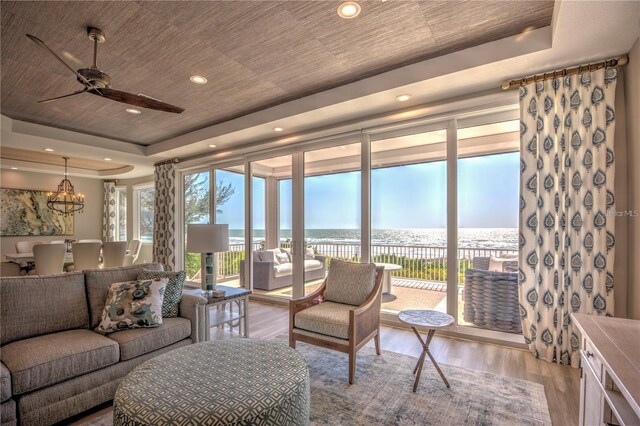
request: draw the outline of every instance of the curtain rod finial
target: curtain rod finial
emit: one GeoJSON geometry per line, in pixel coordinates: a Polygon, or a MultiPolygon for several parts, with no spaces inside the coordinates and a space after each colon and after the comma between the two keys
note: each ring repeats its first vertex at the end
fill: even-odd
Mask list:
{"type": "Polygon", "coordinates": [[[510,81],[506,80],[502,82],[501,86],[503,90],[508,90],[510,87],[510,81]]]}
{"type": "Polygon", "coordinates": [[[624,55],[619,58],[618,57],[617,64],[618,66],[622,66],[627,64],[628,62],[628,55],[624,55]]]}

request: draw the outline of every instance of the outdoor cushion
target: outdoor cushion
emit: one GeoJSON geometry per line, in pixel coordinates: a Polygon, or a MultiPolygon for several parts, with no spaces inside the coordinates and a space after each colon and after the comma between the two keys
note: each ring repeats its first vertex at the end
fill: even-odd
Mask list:
{"type": "Polygon", "coordinates": [[[0,279],[0,297],[2,304],[0,311],[0,344],[4,345],[17,340],[68,330],[82,328],[88,328],[88,310],[85,292],[84,275],[80,272],[57,275],[24,277],[4,277],[0,279]]]}
{"type": "Polygon", "coordinates": [[[301,329],[321,334],[343,339],[348,339],[349,315],[349,310],[355,308],[350,305],[328,302],[323,302],[301,311],[295,314],[294,321],[295,327],[301,329]]]}
{"type": "Polygon", "coordinates": [[[69,330],[13,342],[2,347],[0,356],[2,361],[11,372],[13,394],[17,395],[45,387],[107,366],[119,361],[119,351],[118,344],[112,340],[88,330],[69,330]]]}
{"type": "Polygon", "coordinates": [[[163,324],[155,328],[139,328],[119,331],[109,334],[108,337],[118,343],[120,348],[120,360],[125,361],[170,345],[191,336],[191,324],[189,320],[184,318],[177,317],[164,319],[163,324]]]}
{"type": "Polygon", "coordinates": [[[164,296],[162,306],[162,318],[170,318],[177,317],[179,313],[179,308],[186,275],[185,271],[174,272],[170,271],[159,271],[145,270],[137,276],[138,280],[162,278],[167,278],[168,280],[167,285],[164,292],[164,296]]]}
{"type": "Polygon", "coordinates": [[[100,323],[96,329],[97,332],[105,334],[126,329],[152,327],[156,327],[162,323],[162,314],[163,294],[167,284],[167,278],[148,280],[140,280],[118,283],[113,283],[110,287],[100,323]]]}
{"type": "MultiPolygon", "coordinates": [[[[284,276],[291,275],[292,273],[292,263],[284,263],[286,264],[274,265],[274,275],[276,278],[284,276]]],[[[305,260],[304,262],[305,268],[305,272],[308,272],[320,269],[323,267],[323,263],[317,260],[305,260]]]]}
{"type": "Polygon", "coordinates": [[[110,285],[116,282],[123,282],[136,280],[139,274],[145,269],[159,271],[163,270],[163,265],[156,263],[141,264],[124,267],[119,267],[88,270],[84,271],[86,283],[86,288],[87,298],[89,302],[90,320],[90,328],[92,329],[98,326],[100,321],[110,285]]]}
{"type": "Polygon", "coordinates": [[[375,285],[375,264],[369,263],[369,264],[345,262],[334,259],[332,259],[327,279],[325,295],[325,300],[340,303],[359,306],[369,297],[375,285]]]}
{"type": "Polygon", "coordinates": [[[11,377],[10,372],[4,363],[0,363],[0,402],[3,402],[11,398],[12,394],[11,389],[11,377]]]}

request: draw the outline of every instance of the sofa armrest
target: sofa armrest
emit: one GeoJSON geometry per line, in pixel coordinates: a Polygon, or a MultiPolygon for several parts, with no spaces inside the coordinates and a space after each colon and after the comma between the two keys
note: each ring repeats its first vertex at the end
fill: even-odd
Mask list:
{"type": "Polygon", "coordinates": [[[183,293],[180,304],[179,313],[180,317],[190,320],[191,324],[191,337],[195,344],[196,343],[204,340],[204,336],[206,335],[205,324],[205,320],[207,299],[205,297],[187,293],[183,293]]]}
{"type": "Polygon", "coordinates": [[[259,263],[268,262],[275,263],[275,254],[271,251],[254,251],[252,255],[253,261],[255,263],[259,263]]]}

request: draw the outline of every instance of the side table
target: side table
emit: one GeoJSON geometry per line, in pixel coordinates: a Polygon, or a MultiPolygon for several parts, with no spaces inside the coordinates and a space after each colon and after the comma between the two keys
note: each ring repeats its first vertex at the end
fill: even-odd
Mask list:
{"type": "Polygon", "coordinates": [[[425,358],[428,355],[431,361],[447,387],[450,388],[450,385],[434,358],[429,349],[429,345],[437,329],[443,328],[449,326],[454,322],[454,318],[448,314],[432,310],[404,310],[399,313],[398,317],[400,321],[409,325],[420,342],[422,346],[423,350],[418,360],[413,372],[416,376],[412,392],[416,392],[419,382],[425,358]],[[424,341],[415,326],[421,326],[428,329],[426,341],[424,341]]]}
{"type": "Polygon", "coordinates": [[[204,296],[202,290],[198,289],[193,290],[189,289],[182,291],[185,293],[206,297],[208,300],[205,310],[205,341],[211,341],[211,327],[227,324],[233,327],[232,323],[238,321],[240,335],[244,337],[249,337],[248,328],[249,321],[248,308],[249,295],[253,292],[244,288],[240,288],[217,285],[215,289],[225,291],[225,295],[221,297],[210,297],[204,296]],[[211,315],[211,309],[216,308],[214,315],[211,315]],[[234,309],[234,303],[237,307],[237,313],[234,309]]]}

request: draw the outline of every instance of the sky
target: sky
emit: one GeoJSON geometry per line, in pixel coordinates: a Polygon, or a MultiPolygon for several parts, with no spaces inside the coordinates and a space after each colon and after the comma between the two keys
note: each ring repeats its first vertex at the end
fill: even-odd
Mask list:
{"type": "MultiPolygon", "coordinates": [[[[446,162],[437,162],[377,169],[372,170],[372,228],[377,229],[446,228],[446,162]]],[[[514,228],[518,227],[519,153],[502,154],[460,159],[458,163],[458,192],[459,228],[514,228]]],[[[349,172],[305,178],[305,229],[360,229],[360,172],[349,172]]],[[[223,211],[217,218],[217,223],[228,223],[231,229],[244,229],[244,178],[242,174],[218,170],[216,180],[231,183],[237,189],[228,202],[221,207],[223,211]]],[[[291,229],[291,208],[292,194],[291,179],[280,180],[280,229],[291,229]]],[[[253,177],[254,206],[264,206],[264,178],[253,177]]],[[[254,229],[264,229],[264,208],[254,208],[254,229]]]]}

